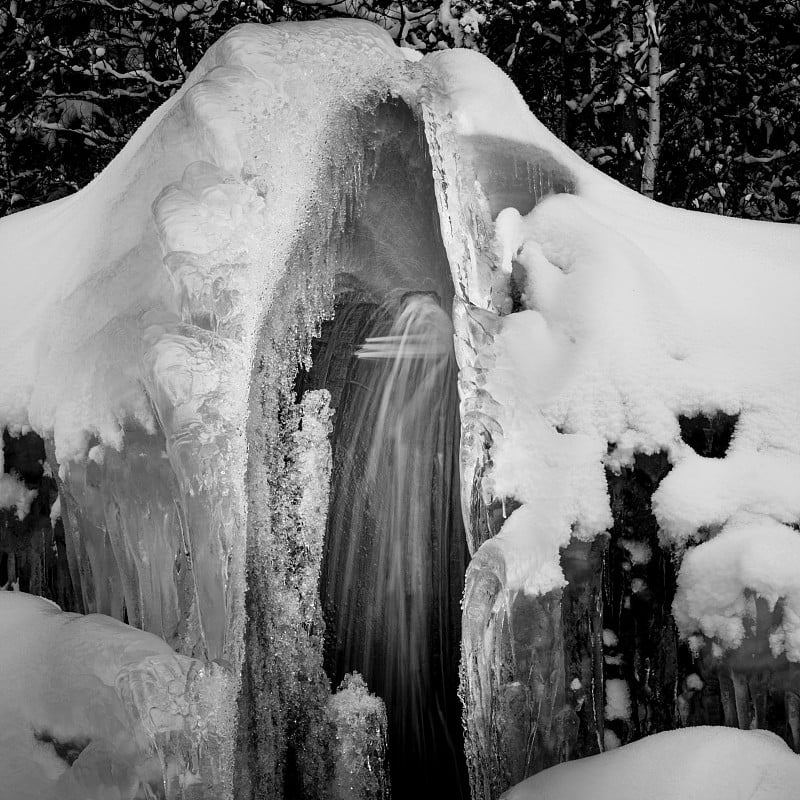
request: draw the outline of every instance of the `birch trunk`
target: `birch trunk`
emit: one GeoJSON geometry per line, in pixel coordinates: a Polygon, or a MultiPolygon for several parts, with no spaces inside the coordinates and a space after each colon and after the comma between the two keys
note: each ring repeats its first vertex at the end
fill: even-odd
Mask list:
{"type": "Polygon", "coordinates": [[[644,5],[648,43],[648,130],[642,168],[641,193],[652,199],[654,194],[655,182],[660,150],[661,140],[660,92],[661,80],[660,35],[657,17],[658,9],[654,0],[646,0],[644,5]]]}

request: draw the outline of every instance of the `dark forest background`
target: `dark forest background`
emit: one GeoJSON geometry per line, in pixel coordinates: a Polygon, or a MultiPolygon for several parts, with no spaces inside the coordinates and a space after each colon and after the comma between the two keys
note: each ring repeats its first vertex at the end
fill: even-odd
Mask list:
{"type": "Polygon", "coordinates": [[[397,2],[393,0],[303,0],[158,2],[151,0],[126,3],[113,0],[23,0],[0,3],[0,216],[75,192],[107,164],[143,120],[180,85],[210,44],[235,23],[355,16],[373,20],[387,29],[397,43],[423,51],[463,45],[483,52],[511,77],[538,118],[588,161],[631,187],[669,204],[729,215],[789,222],[800,221],[799,150],[800,96],[800,1],[724,0],[720,2],[631,0],[444,0],[397,2]]]}

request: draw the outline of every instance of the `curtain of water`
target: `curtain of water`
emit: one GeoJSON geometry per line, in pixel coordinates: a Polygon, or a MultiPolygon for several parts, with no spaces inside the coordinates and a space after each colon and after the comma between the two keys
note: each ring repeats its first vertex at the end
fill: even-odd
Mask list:
{"type": "Polygon", "coordinates": [[[457,469],[459,426],[451,320],[432,294],[413,293],[378,310],[360,329],[370,331],[352,363],[337,411],[336,453],[322,592],[326,608],[329,661],[336,680],[353,669],[363,673],[369,687],[386,701],[389,720],[389,746],[394,798],[424,797],[447,784],[449,797],[460,797],[462,765],[459,710],[456,698],[460,603],[465,563],[465,539],[459,510],[457,469]]]}

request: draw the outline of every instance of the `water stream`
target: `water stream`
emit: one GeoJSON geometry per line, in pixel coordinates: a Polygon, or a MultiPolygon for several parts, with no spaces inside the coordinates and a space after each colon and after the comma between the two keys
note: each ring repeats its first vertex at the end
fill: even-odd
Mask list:
{"type": "Polygon", "coordinates": [[[458,405],[451,319],[432,292],[409,292],[378,303],[352,301],[337,311],[336,318],[326,326],[315,362],[316,375],[326,374],[336,411],[332,487],[321,588],[326,624],[326,667],[335,685],[349,672],[358,671],[387,705],[392,796],[396,798],[432,796],[445,786],[450,797],[465,796],[461,713],[457,698],[461,595],[467,555],[458,492],[458,405]]]}

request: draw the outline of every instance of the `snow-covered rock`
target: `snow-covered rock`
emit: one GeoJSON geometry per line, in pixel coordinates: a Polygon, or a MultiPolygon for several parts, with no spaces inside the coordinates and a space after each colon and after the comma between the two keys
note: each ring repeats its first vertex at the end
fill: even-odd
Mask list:
{"type": "Polygon", "coordinates": [[[124,800],[149,796],[148,791],[163,791],[171,782],[183,782],[184,758],[206,759],[205,749],[219,749],[212,698],[206,695],[208,665],[175,653],[162,639],[102,615],[65,613],[45,599],[18,592],[0,591],[0,710],[0,794],[16,800],[124,800]]]}

